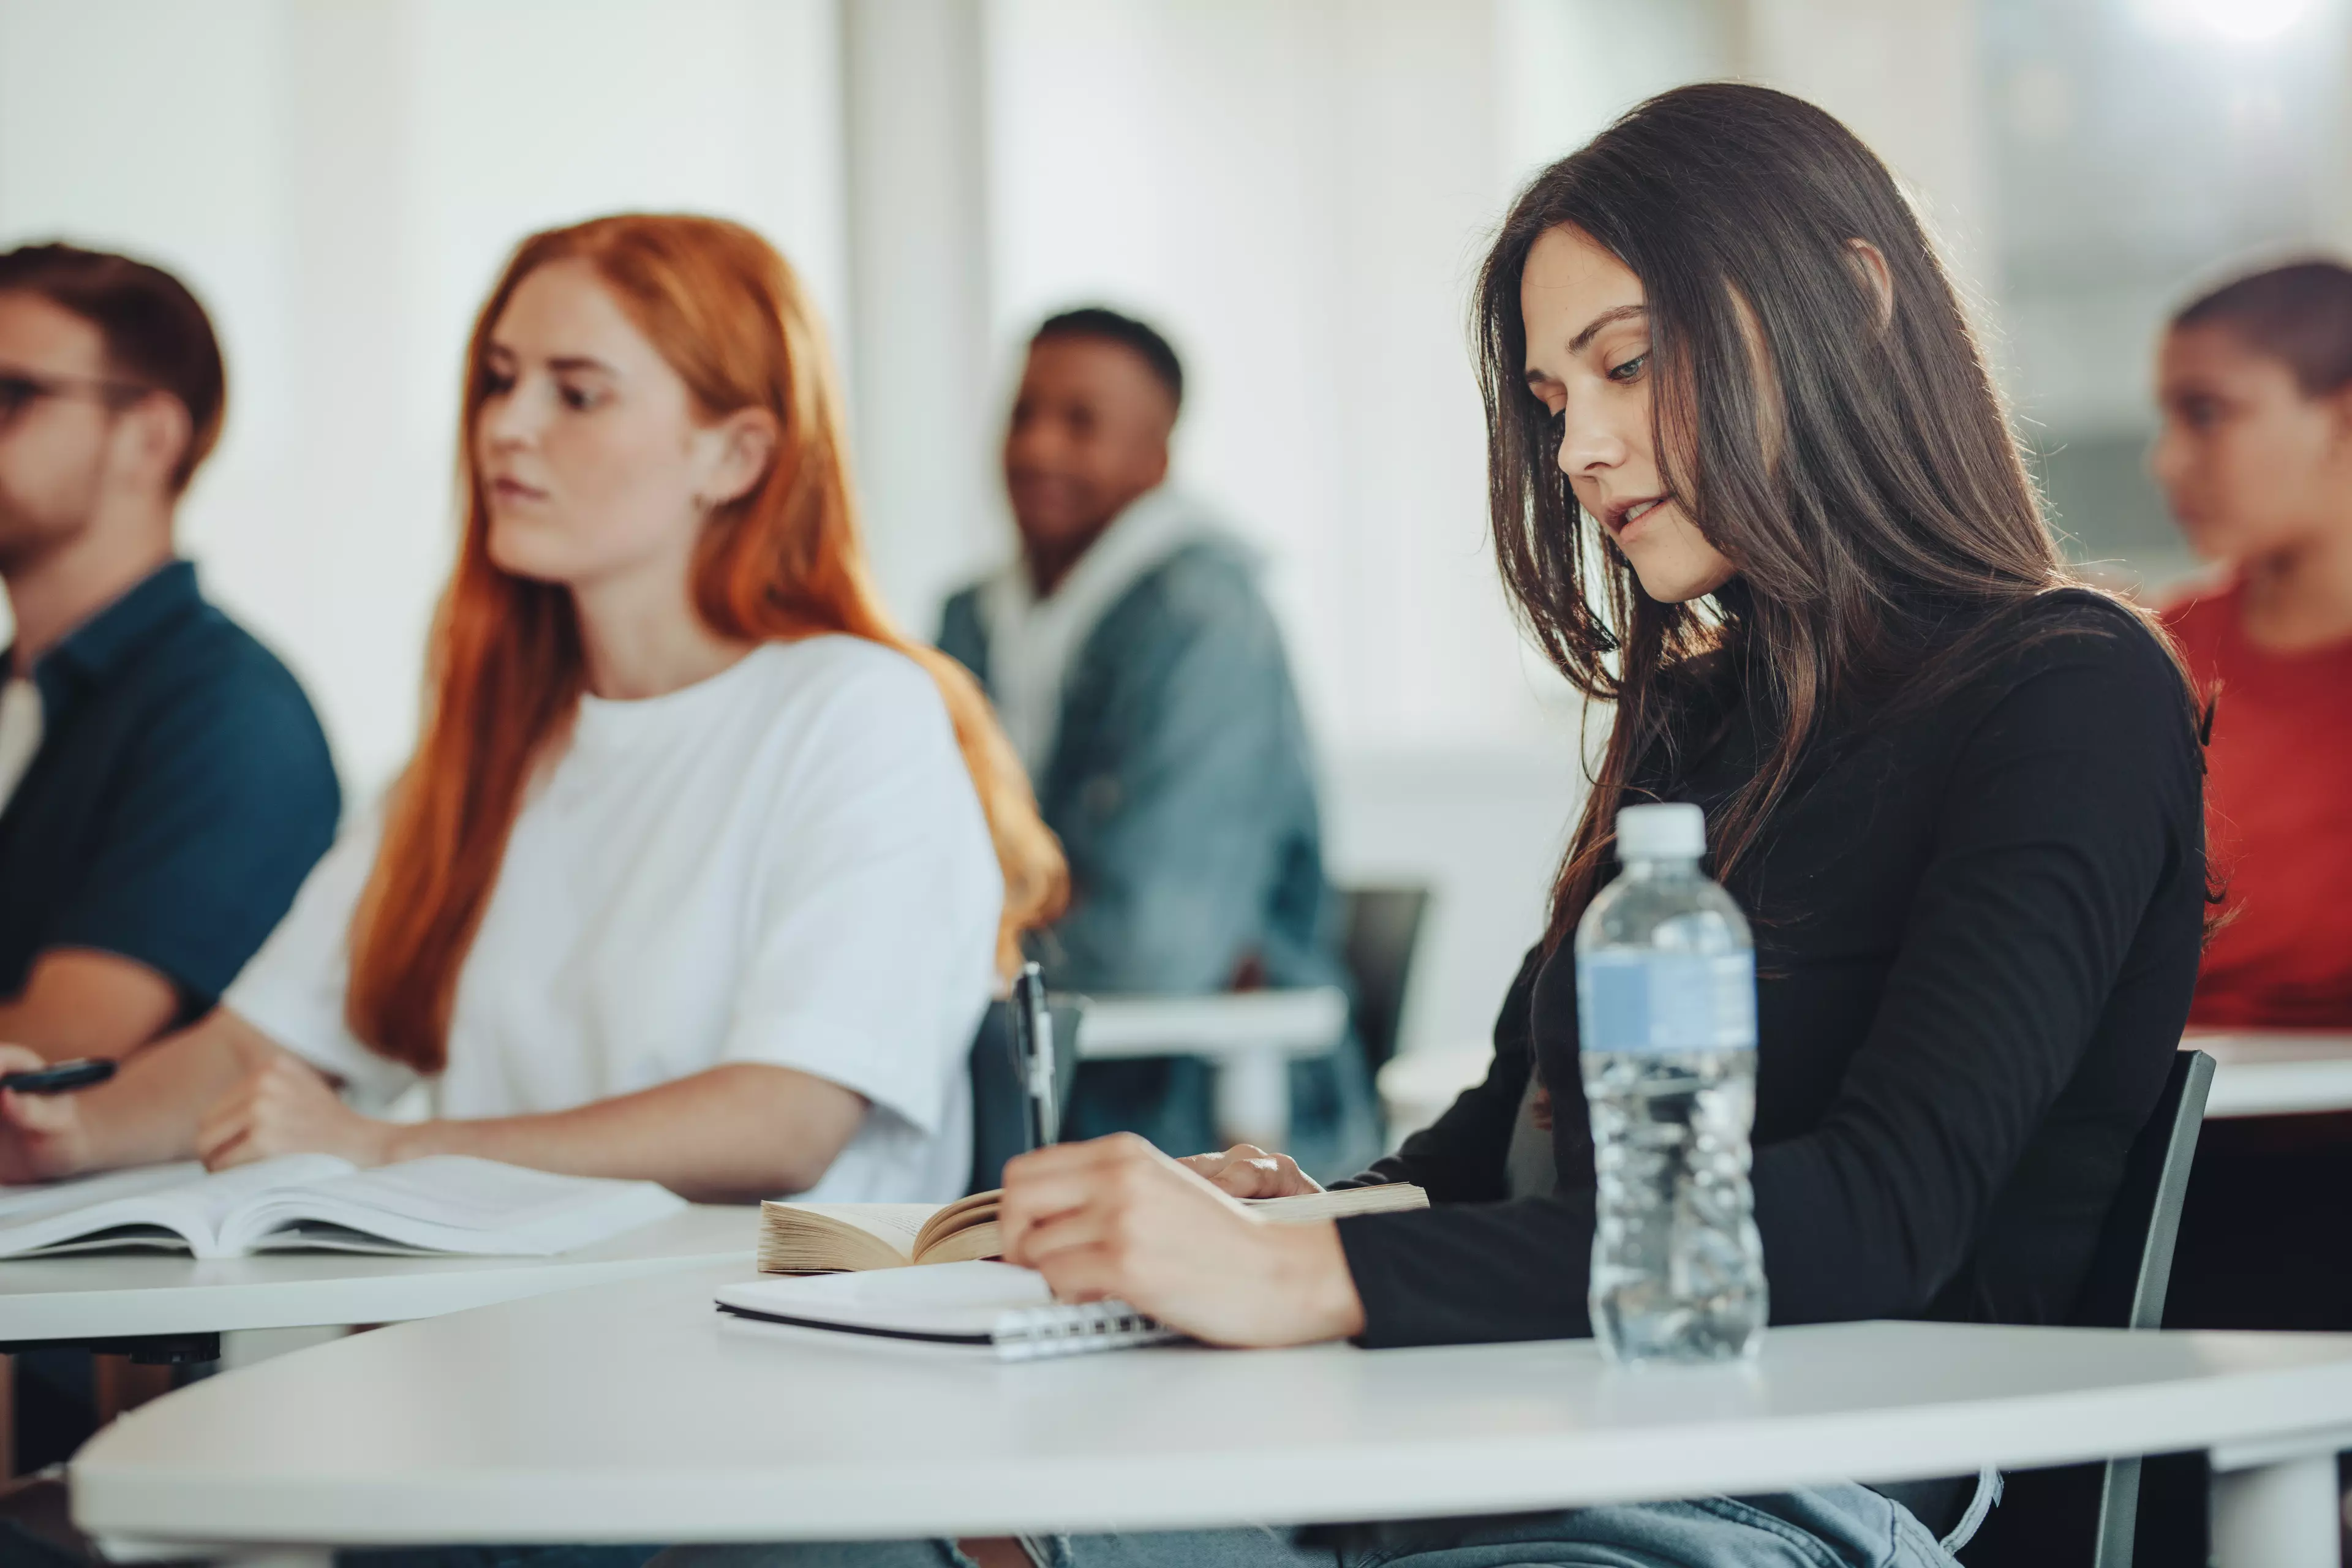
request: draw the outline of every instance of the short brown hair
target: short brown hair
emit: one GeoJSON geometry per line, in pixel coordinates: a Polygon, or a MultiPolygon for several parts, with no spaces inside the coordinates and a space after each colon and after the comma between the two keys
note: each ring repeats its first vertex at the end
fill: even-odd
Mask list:
{"type": "Polygon", "coordinates": [[[177,398],[190,416],[191,436],[170,479],[173,492],[182,490],[217,442],[226,411],[226,371],[217,339],[204,307],[180,280],[159,268],[120,255],[89,250],[61,243],[46,243],[0,252],[0,292],[31,293],[92,323],[102,335],[111,374],[177,398]]]}
{"type": "Polygon", "coordinates": [[[2331,395],[2352,384],[2352,269],[2332,260],[2315,258],[2243,277],[2206,294],[2182,309],[2170,323],[2175,330],[2205,326],[2224,326],[2257,353],[2283,361],[2294,373],[2306,399],[2331,395]]]}

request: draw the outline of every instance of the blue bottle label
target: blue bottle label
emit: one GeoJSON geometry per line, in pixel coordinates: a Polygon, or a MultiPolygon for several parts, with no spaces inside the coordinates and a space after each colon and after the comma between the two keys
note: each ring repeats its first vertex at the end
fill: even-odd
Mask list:
{"type": "Polygon", "coordinates": [[[1577,967],[1581,1049],[1619,1053],[1646,1053],[1753,1048],[1756,1042],[1755,986],[1752,952],[1707,956],[1656,952],[1606,951],[1578,957],[1577,967]]]}

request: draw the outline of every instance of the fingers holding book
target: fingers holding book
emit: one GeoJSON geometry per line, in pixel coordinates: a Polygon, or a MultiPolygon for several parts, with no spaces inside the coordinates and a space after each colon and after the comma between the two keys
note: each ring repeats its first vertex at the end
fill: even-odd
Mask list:
{"type": "Polygon", "coordinates": [[[1241,1143],[1221,1152],[1209,1152],[1185,1157],[1178,1163],[1238,1199],[1260,1199],[1322,1193],[1321,1185],[1305,1173],[1288,1154],[1271,1153],[1252,1144],[1241,1143]]]}

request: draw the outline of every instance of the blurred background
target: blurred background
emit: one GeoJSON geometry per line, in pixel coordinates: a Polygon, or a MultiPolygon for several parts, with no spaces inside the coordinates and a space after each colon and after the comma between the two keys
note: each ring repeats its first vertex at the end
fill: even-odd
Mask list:
{"type": "Polygon", "coordinates": [[[0,246],[54,236],[143,255],[181,273],[211,308],[231,358],[228,431],[184,516],[211,592],[288,658],[322,710],[352,799],[379,792],[413,739],[424,632],[453,543],[449,482],[462,338],[506,250],[526,231],[613,209],[692,209],[740,217],[776,238],[814,287],[851,378],[868,530],[892,605],[928,636],[945,592],[1012,552],[993,457],[1009,380],[1029,327],[1054,307],[1098,300],[1142,313],[1171,332],[1191,373],[1178,477],[1226,511],[1265,551],[1322,758],[1334,878],[1428,882],[1437,892],[1402,1032],[1407,1050],[1480,1037],[1527,942],[1580,784],[1580,707],[1519,646],[1485,550],[1480,415],[1465,349],[1465,296],[1482,241],[1517,184],[1643,95],[1684,80],[1735,75],[1800,91],[1848,120],[1911,185],[1973,300],[2070,551],[2113,581],[2157,588],[2190,570],[2145,469],[2153,340],[2165,314],[2201,280],[2256,259],[2352,245],[2347,0],[0,0],[0,246]]]}

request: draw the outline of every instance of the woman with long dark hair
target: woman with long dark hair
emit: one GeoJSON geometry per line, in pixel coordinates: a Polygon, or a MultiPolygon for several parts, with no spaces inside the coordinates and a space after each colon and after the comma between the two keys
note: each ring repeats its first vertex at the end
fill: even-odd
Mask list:
{"type": "MultiPolygon", "coordinates": [[[[1706,812],[1714,871],[1752,917],[1760,984],[1754,1191],[1775,1323],[1897,1317],[2053,1322],[2073,1304],[2130,1146],[2165,1083],[2194,982],[2205,895],[2195,713],[2182,672],[2145,616],[2074,583],[2060,562],[1955,292],[1885,167],[1827,113],[1764,88],[1706,84],[1654,98],[1537,179],[1516,203],[1486,259],[1475,304],[1496,536],[1507,580],[1530,633],[1570,681],[1615,708],[1611,741],[1557,882],[1549,923],[1503,1006],[1489,1079],[1363,1179],[1421,1183],[1435,1207],[1296,1228],[1259,1223],[1231,1199],[1309,1186],[1289,1163],[1246,1149],[1179,1163],[1120,1139],[1041,1151],[1011,1166],[1003,1211],[1008,1258],[1040,1268],[1065,1298],[1120,1297],[1210,1342],[1270,1346],[1349,1336],[1368,1347],[1585,1335],[1595,1199],[1569,931],[1610,868],[1615,812],[1634,801],[1695,801],[1706,812]],[[1507,1153],[1532,1081],[1552,1100],[1550,1192],[1513,1193],[1507,1153]]],[[[1822,1487],[1780,1496],[1322,1531],[1076,1538],[1052,1550],[1072,1564],[1332,1564],[1943,1563],[1983,1511],[1962,1481],[1939,1488],[1822,1487]]],[[[905,1557],[783,1556],[783,1562],[938,1562],[905,1557]]]]}

